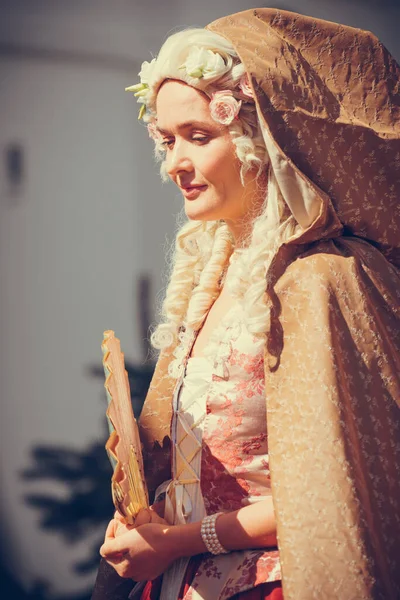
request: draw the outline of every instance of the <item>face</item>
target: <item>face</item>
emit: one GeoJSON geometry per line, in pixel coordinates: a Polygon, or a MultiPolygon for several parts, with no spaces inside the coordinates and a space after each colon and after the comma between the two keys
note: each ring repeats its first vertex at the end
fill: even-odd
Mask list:
{"type": "Polygon", "coordinates": [[[245,223],[247,215],[252,215],[258,204],[263,202],[265,191],[260,193],[260,182],[255,180],[255,172],[247,172],[244,187],[240,179],[240,162],[235,153],[235,149],[227,126],[221,125],[212,119],[209,109],[209,98],[203,93],[180,81],[168,80],[162,85],[158,93],[156,106],[157,118],[157,125],[166,153],[166,169],[170,178],[181,190],[185,200],[185,211],[190,220],[214,220],[223,219],[232,226],[245,223]]]}

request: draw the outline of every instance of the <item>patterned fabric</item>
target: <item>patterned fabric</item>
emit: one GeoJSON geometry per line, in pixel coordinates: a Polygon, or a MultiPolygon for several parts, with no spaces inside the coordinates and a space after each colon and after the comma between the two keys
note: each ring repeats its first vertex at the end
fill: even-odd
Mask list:
{"type": "MultiPolygon", "coordinates": [[[[258,585],[254,588],[239,593],[232,597],[231,600],[283,600],[281,581],[276,581],[258,585]]],[[[202,560],[202,556],[196,556],[191,559],[180,591],[178,600],[183,600],[189,591],[198,567],[202,560]]],[[[147,583],[145,588],[139,600],[159,600],[160,593],[163,576],[161,575],[156,579],[147,583]]],[[[130,596],[133,600],[134,598],[130,596]]]]}
{"type": "Polygon", "coordinates": [[[353,234],[374,242],[390,261],[400,267],[400,216],[399,205],[400,169],[400,67],[386,49],[371,32],[275,9],[254,9],[220,19],[210,24],[207,28],[229,39],[235,48],[250,75],[257,102],[259,119],[264,126],[264,137],[278,183],[285,200],[295,217],[305,230],[297,240],[293,240],[296,244],[341,234],[344,225],[346,234],[353,234]]]}
{"type": "MultiPolygon", "coordinates": [[[[235,304],[215,329],[203,351],[203,357],[188,358],[195,339],[181,338],[181,346],[176,353],[187,368],[177,370],[184,375],[177,383],[174,394],[174,413],[172,421],[173,461],[173,479],[167,490],[165,519],[174,524],[198,521],[207,514],[235,510],[271,495],[269,472],[263,359],[264,343],[248,333],[243,321],[243,310],[239,304],[235,304]]],[[[206,554],[200,564],[184,600],[224,600],[260,584],[281,579],[279,552],[276,547],[266,550],[235,551],[225,555],[214,556],[206,554]]],[[[175,588],[179,589],[188,561],[182,561],[170,568],[164,575],[161,598],[176,599],[175,588]]]]}
{"type": "MultiPolygon", "coordinates": [[[[284,600],[339,598],[350,600],[397,600],[400,596],[400,338],[399,214],[400,144],[399,92],[400,69],[388,52],[371,33],[274,9],[256,9],[221,19],[208,27],[231,40],[247,68],[256,94],[259,115],[271,162],[285,201],[303,229],[300,234],[280,247],[267,276],[266,291],[272,304],[271,329],[264,351],[270,480],[276,516],[284,600]]],[[[143,412],[146,465],[158,460],[157,471],[149,471],[149,484],[155,488],[168,471],[167,437],[172,413],[171,399],[176,380],[166,375],[174,348],[162,353],[143,412]]]]}
{"type": "Polygon", "coordinates": [[[213,365],[213,375],[207,398],[207,418],[203,439],[203,447],[201,471],[201,486],[208,515],[218,511],[235,510],[271,494],[266,419],[264,372],[264,343],[248,333],[244,324],[242,309],[239,305],[234,305],[215,329],[203,353],[213,365]]]}

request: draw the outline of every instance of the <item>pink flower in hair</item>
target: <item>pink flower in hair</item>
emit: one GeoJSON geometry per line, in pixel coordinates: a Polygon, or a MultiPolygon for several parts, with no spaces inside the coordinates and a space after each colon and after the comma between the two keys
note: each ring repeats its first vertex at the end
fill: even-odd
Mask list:
{"type": "Polygon", "coordinates": [[[213,93],[209,106],[211,115],[214,120],[224,125],[230,125],[234,119],[238,117],[242,102],[237,100],[234,97],[232,91],[228,90],[224,90],[213,93]]]}
{"type": "Polygon", "coordinates": [[[241,78],[239,82],[239,86],[243,94],[249,98],[254,98],[252,89],[250,85],[249,78],[247,73],[244,73],[241,78]]]}

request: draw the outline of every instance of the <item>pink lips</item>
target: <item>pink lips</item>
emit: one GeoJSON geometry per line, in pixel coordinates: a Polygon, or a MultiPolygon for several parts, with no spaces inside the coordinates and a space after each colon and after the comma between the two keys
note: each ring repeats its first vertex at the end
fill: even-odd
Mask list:
{"type": "Polygon", "coordinates": [[[197,198],[200,194],[203,191],[208,187],[207,185],[203,185],[201,186],[195,186],[181,187],[183,194],[186,199],[192,200],[197,198]]]}

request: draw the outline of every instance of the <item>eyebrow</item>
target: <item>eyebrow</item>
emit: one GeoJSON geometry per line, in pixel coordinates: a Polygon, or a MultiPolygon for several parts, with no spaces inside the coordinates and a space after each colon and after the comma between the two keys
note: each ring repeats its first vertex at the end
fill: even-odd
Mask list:
{"type": "MultiPolygon", "coordinates": [[[[202,129],[212,130],[212,124],[210,124],[200,121],[194,120],[190,120],[179,124],[177,127],[178,131],[180,131],[191,128],[198,127],[202,129]]],[[[166,135],[170,133],[168,130],[162,128],[157,125],[156,126],[157,131],[161,133],[162,134],[166,135]]]]}

